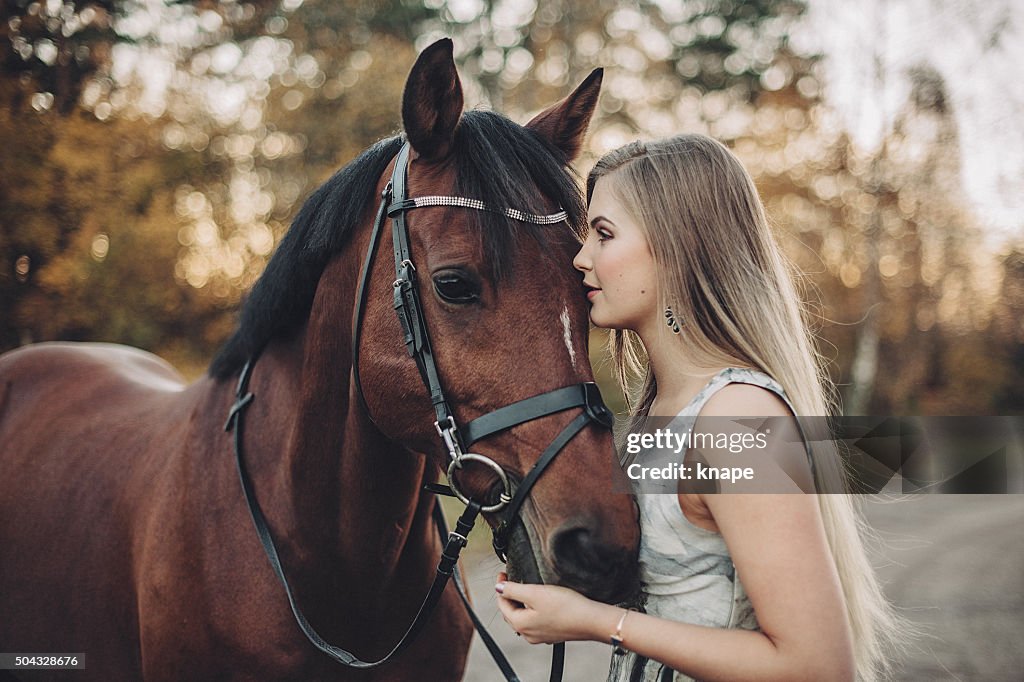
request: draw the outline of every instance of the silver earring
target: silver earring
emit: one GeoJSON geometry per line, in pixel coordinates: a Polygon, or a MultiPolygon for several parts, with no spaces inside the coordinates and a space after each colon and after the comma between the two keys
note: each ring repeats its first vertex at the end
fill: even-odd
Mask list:
{"type": "Polygon", "coordinates": [[[674,334],[680,334],[680,322],[676,318],[670,306],[665,309],[666,324],[671,329],[674,334]]]}

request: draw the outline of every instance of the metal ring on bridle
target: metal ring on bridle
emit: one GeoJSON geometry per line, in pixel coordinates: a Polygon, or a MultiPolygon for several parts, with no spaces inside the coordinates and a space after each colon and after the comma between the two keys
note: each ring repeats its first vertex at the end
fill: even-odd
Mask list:
{"type": "Polygon", "coordinates": [[[454,476],[455,469],[461,468],[463,462],[467,460],[476,461],[488,466],[497,473],[503,487],[503,492],[500,496],[497,504],[481,507],[481,512],[496,512],[505,507],[512,499],[510,483],[506,473],[496,462],[485,456],[473,453],[465,453],[458,459],[453,459],[447,468],[447,477],[449,486],[458,499],[468,506],[470,499],[463,494],[457,485],[454,476]]]}

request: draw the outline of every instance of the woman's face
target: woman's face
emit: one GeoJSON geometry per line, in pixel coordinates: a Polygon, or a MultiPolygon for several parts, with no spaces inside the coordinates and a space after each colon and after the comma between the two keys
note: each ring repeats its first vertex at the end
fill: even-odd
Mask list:
{"type": "Polygon", "coordinates": [[[573,266],[584,274],[583,281],[591,307],[591,320],[596,326],[637,331],[657,321],[657,279],[656,266],[644,233],[641,228],[612,193],[610,176],[604,176],[596,182],[588,210],[589,233],[583,245],[573,261],[573,266]]]}

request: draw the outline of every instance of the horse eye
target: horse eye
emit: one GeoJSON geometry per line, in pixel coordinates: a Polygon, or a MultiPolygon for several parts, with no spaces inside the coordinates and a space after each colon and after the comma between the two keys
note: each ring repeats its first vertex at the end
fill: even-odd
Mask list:
{"type": "Polygon", "coordinates": [[[463,274],[449,271],[437,274],[433,278],[434,288],[438,295],[444,300],[450,303],[464,304],[476,301],[479,297],[479,287],[477,283],[468,278],[463,274]]]}

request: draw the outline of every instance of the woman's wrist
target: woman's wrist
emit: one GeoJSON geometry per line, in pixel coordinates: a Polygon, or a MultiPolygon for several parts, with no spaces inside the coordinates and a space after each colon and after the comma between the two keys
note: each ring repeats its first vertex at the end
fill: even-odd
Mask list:
{"type": "Polygon", "coordinates": [[[588,634],[588,640],[601,642],[607,644],[611,644],[612,638],[617,632],[618,625],[622,617],[626,610],[621,607],[600,603],[600,609],[594,614],[588,634]]]}

